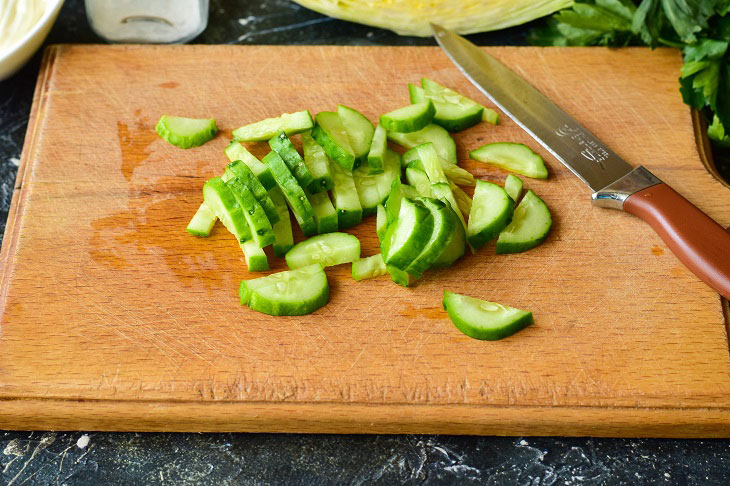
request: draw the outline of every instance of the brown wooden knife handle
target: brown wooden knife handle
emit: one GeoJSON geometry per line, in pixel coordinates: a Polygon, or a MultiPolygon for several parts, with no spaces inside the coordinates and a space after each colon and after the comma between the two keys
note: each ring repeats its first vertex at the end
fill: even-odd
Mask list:
{"type": "Polygon", "coordinates": [[[657,233],[684,265],[724,297],[730,300],[730,233],[665,183],[659,183],[634,193],[624,201],[623,210],[640,218],[649,224],[657,233]]]}

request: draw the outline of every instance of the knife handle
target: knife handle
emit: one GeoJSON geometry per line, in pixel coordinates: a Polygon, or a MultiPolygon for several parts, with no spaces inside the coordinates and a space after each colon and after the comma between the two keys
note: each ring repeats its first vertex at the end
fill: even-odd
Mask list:
{"type": "Polygon", "coordinates": [[[724,297],[730,300],[730,233],[665,183],[661,182],[631,194],[623,201],[623,210],[640,218],[650,225],[685,266],[724,297]]]}

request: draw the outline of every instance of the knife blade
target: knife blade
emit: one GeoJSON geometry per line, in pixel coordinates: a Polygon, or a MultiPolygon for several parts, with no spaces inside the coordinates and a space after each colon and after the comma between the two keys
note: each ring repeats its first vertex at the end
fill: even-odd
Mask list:
{"type": "Polygon", "coordinates": [[[437,25],[431,24],[437,42],[462,73],[482,92],[557,159],[594,191],[592,197],[594,205],[622,210],[641,218],[651,226],[680,260],[701,279],[726,298],[730,299],[730,233],[642,166],[634,168],[620,157],[568,114],[516,73],[460,35],[437,25]]]}

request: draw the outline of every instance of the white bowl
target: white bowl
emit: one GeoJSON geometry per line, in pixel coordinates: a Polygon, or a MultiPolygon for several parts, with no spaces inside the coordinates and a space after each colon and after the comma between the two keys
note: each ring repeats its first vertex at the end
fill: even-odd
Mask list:
{"type": "Polygon", "coordinates": [[[46,10],[42,16],[29,32],[26,33],[10,50],[0,56],[0,81],[4,80],[12,75],[24,65],[29,60],[42,44],[54,23],[63,4],[64,0],[51,0],[46,10]]]}

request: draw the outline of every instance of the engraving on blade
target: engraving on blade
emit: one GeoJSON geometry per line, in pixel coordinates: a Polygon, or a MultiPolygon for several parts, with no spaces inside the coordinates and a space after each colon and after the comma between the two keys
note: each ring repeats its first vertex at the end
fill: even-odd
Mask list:
{"type": "Polygon", "coordinates": [[[630,172],[633,168],[576,121],[521,77],[476,46],[457,34],[436,25],[432,24],[437,42],[465,76],[503,111],[594,191],[602,189],[630,172]]]}

